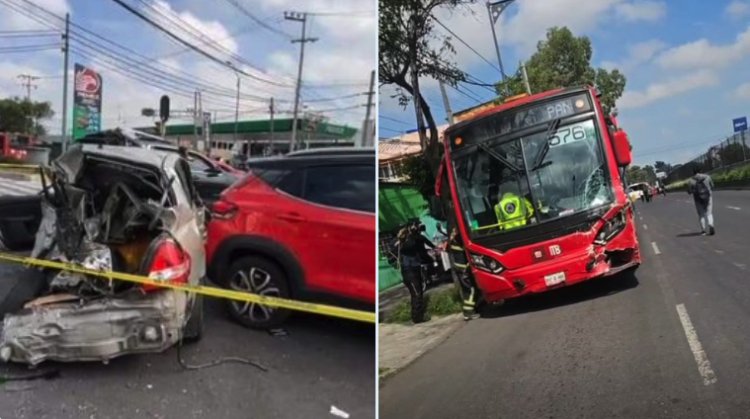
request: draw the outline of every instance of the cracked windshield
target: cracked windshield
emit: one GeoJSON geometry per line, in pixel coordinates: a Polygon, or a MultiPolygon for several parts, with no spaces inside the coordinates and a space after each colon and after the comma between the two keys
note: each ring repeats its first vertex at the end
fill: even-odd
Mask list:
{"type": "Polygon", "coordinates": [[[507,141],[490,140],[454,158],[458,189],[468,224],[473,234],[482,235],[513,230],[611,203],[613,192],[605,171],[601,141],[592,119],[559,127],[551,136],[544,131],[507,141]]]}

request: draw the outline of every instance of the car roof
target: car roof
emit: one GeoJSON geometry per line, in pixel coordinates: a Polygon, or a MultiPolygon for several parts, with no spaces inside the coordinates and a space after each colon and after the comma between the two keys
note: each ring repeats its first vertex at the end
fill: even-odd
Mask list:
{"type": "Polygon", "coordinates": [[[128,128],[119,128],[105,130],[88,134],[76,142],[87,144],[103,144],[127,146],[145,147],[153,144],[157,145],[170,146],[172,143],[157,136],[147,133],[128,128]]]}
{"type": "Polygon", "coordinates": [[[327,147],[323,148],[319,148],[295,151],[286,155],[288,157],[320,156],[352,155],[374,155],[375,151],[374,148],[364,148],[342,147],[327,147]]]}
{"type": "Polygon", "coordinates": [[[163,160],[175,160],[180,157],[174,153],[166,151],[151,149],[135,147],[112,146],[106,145],[86,144],[82,146],[82,151],[86,154],[97,155],[122,160],[132,160],[141,163],[161,168],[163,160]]]}
{"type": "Polygon", "coordinates": [[[375,165],[375,160],[374,149],[349,149],[356,151],[349,153],[345,153],[341,151],[336,151],[332,153],[328,153],[318,152],[291,154],[283,156],[279,156],[263,158],[251,159],[247,161],[248,168],[268,168],[272,167],[276,168],[283,167],[287,168],[314,165],[321,165],[342,163],[370,164],[375,165]]]}

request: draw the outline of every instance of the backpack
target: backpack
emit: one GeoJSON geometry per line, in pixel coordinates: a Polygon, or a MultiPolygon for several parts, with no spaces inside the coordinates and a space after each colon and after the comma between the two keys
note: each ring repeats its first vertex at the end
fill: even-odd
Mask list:
{"type": "Polygon", "coordinates": [[[695,180],[694,196],[705,202],[708,201],[711,195],[711,192],[707,184],[707,177],[696,177],[695,180]]]}

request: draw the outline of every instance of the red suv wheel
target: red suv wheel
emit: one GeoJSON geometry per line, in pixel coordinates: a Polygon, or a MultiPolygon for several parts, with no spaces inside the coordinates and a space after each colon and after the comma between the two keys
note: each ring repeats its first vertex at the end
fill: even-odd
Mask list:
{"type": "MultiPolygon", "coordinates": [[[[289,288],[285,274],[275,263],[265,258],[257,256],[246,256],[235,261],[228,270],[229,288],[234,290],[272,297],[289,298],[289,288]]],[[[275,327],[283,323],[290,314],[289,310],[272,307],[256,303],[233,301],[229,301],[228,308],[230,315],[236,320],[247,327],[256,328],[268,328],[275,327]]]]}

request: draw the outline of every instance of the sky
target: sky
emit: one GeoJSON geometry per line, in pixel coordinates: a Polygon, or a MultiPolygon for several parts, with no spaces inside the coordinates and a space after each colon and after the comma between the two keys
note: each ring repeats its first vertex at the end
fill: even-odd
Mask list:
{"type": "MultiPolygon", "coordinates": [[[[514,74],[520,60],[528,59],[550,26],[567,26],[577,35],[586,35],[591,39],[593,48],[592,64],[596,67],[619,68],[627,77],[625,92],[617,103],[620,124],[628,133],[633,146],[634,164],[651,164],[659,160],[674,164],[683,163],[700,154],[732,133],[732,118],[750,115],[750,0],[676,1],[628,0],[517,0],[501,16],[496,26],[506,74],[514,74]]],[[[439,10],[436,17],[479,53],[481,57],[457,40],[453,41],[456,51],[454,60],[462,70],[487,83],[496,83],[500,77],[485,2],[459,6],[456,10],[439,10]]],[[[415,128],[412,105],[403,110],[391,97],[393,90],[386,85],[380,89],[380,138],[391,137],[415,128]]],[[[449,99],[454,112],[493,98],[492,92],[481,87],[461,85],[459,91],[448,88],[449,99]]],[[[446,122],[445,111],[437,84],[432,79],[419,82],[426,87],[426,96],[437,120],[446,122]]],[[[436,31],[445,30],[436,24],[436,31]]]]}
{"type": "MultiPolygon", "coordinates": [[[[69,77],[71,90],[74,62],[99,70],[103,80],[102,128],[150,126],[154,120],[141,116],[141,108],[158,108],[160,95],[167,94],[171,97],[172,121],[192,122],[192,118],[181,112],[194,106],[194,90],[201,89],[203,111],[214,111],[218,121],[234,121],[237,73],[227,65],[220,64],[228,61],[245,75],[240,75],[240,119],[268,119],[270,98],[274,96],[277,118],[291,117],[299,58],[299,43],[291,43],[301,36],[302,23],[283,19],[285,11],[308,12],[307,37],[318,41],[306,43],[301,97],[304,112],[320,112],[332,122],[360,128],[364,117],[371,72],[376,69],[377,29],[376,3],[372,0],[122,0],[127,4],[194,45],[216,57],[220,63],[216,63],[172,39],[113,1],[69,0],[0,0],[0,97],[25,96],[26,91],[17,75],[28,74],[40,77],[31,93],[32,100],[50,101],[56,117],[44,123],[51,135],[61,133],[63,54],[58,46],[66,12],[70,14],[72,25],[69,77]],[[27,45],[46,45],[50,48],[29,52],[17,52],[27,45]],[[37,21],[23,14],[32,11],[37,21]],[[55,32],[26,32],[39,30],[55,32]]],[[[71,110],[71,92],[68,106],[71,110]]]]}

